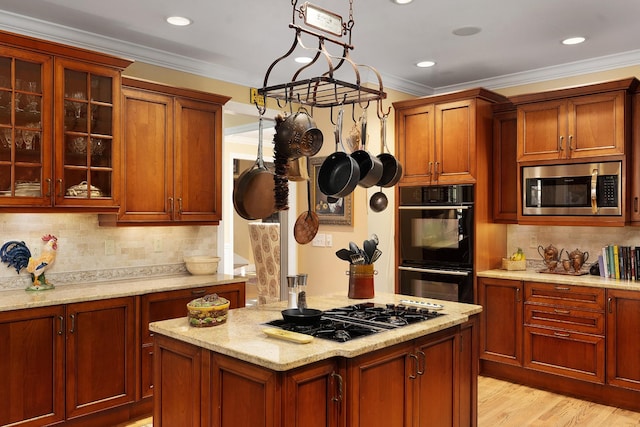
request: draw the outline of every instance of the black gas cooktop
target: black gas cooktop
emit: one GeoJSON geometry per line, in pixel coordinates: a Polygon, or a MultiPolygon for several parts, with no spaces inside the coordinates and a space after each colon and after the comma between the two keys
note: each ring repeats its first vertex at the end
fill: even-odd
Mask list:
{"type": "Polygon", "coordinates": [[[326,310],[318,322],[311,325],[299,325],[280,319],[269,322],[267,324],[279,328],[337,342],[343,342],[385,331],[391,330],[445,315],[433,309],[401,304],[377,304],[369,302],[326,310]]]}

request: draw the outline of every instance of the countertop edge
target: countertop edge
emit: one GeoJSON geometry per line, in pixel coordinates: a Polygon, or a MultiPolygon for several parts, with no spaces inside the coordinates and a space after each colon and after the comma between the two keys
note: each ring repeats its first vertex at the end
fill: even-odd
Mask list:
{"type": "Polygon", "coordinates": [[[494,269],[490,270],[477,272],[477,278],[486,278],[531,281],[546,283],[567,284],[613,289],[640,291],[640,282],[633,280],[626,280],[606,278],[587,274],[583,275],[572,275],[548,273],[541,273],[538,269],[518,270],[511,270],[494,269]]]}
{"type": "Polygon", "coordinates": [[[42,291],[10,290],[0,291],[0,312],[65,304],[122,297],[143,295],[157,292],[177,290],[206,286],[211,286],[242,282],[246,282],[246,278],[242,276],[216,274],[214,275],[182,275],[162,276],[149,278],[94,282],[85,284],[64,284],[50,290],[42,291]]]}

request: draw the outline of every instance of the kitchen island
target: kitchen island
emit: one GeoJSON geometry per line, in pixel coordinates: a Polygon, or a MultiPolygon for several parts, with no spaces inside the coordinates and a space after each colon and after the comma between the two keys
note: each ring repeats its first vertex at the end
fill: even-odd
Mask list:
{"type": "Polygon", "coordinates": [[[151,323],[149,328],[155,334],[154,367],[154,426],[276,426],[384,426],[429,425],[463,426],[476,425],[478,346],[478,316],[481,306],[431,300],[392,294],[378,294],[374,299],[352,301],[345,296],[310,297],[309,307],[325,310],[366,302],[399,304],[402,299],[437,302],[444,305],[443,316],[344,342],[315,338],[305,345],[269,337],[262,331],[268,327],[265,323],[280,318],[286,302],[230,310],[226,324],[208,328],[189,327],[187,317],[151,323]]]}

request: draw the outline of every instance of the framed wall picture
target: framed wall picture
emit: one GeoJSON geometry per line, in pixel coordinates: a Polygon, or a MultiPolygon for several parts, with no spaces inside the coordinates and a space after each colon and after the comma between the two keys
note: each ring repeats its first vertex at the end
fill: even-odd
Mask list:
{"type": "Polygon", "coordinates": [[[311,190],[311,210],[316,213],[319,219],[319,224],[348,225],[352,225],[353,212],[352,211],[352,193],[346,196],[338,199],[335,203],[329,203],[327,196],[322,193],[318,186],[318,174],[321,166],[326,157],[309,157],[310,168],[311,190]]]}

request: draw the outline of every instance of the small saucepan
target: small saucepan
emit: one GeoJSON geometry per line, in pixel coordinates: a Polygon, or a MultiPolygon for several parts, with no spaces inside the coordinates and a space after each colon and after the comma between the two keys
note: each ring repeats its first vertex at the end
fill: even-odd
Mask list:
{"type": "Polygon", "coordinates": [[[296,308],[286,309],[281,312],[284,320],[287,322],[293,323],[297,325],[311,325],[319,322],[321,318],[324,313],[322,310],[307,308],[302,309],[296,308]]]}
{"type": "Polygon", "coordinates": [[[339,198],[344,197],[351,193],[358,184],[360,177],[360,170],[357,161],[346,153],[342,144],[341,135],[343,110],[341,109],[338,114],[337,124],[335,129],[336,145],[336,152],[327,157],[323,162],[318,172],[318,187],[320,191],[328,197],[339,198]],[[338,151],[341,146],[343,151],[338,151]]]}

